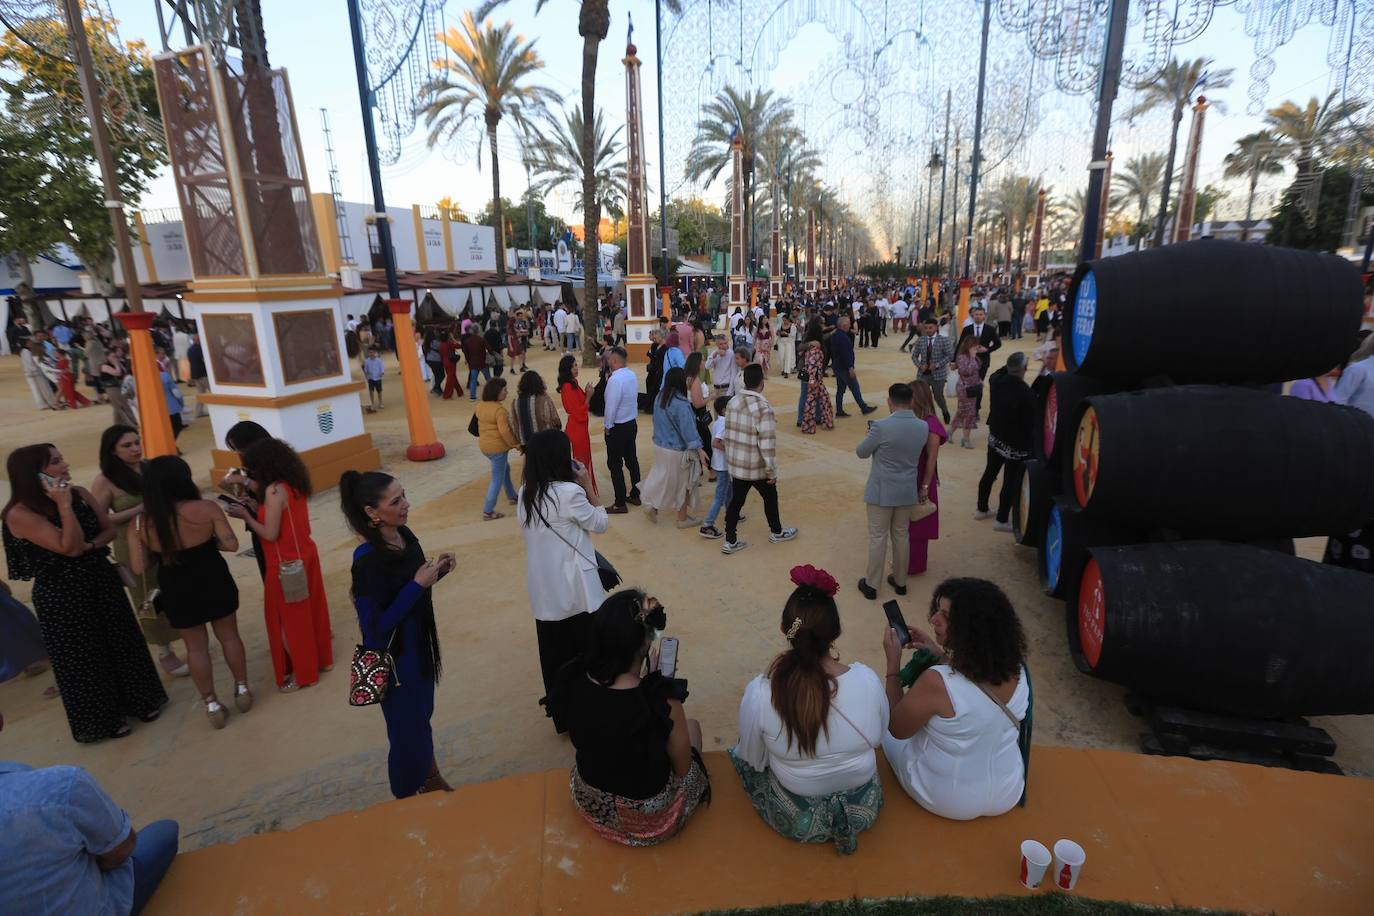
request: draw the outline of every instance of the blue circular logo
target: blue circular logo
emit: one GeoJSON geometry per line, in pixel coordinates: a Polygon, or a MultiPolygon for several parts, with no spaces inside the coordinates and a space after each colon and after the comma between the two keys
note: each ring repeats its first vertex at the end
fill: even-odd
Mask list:
{"type": "Polygon", "coordinates": [[[1097,296],[1095,274],[1090,270],[1083,275],[1076,291],[1070,340],[1075,361],[1078,365],[1084,361],[1090,347],[1095,326],[1097,303],[1097,296]]]}
{"type": "Polygon", "coordinates": [[[1045,541],[1045,570],[1047,587],[1052,590],[1056,588],[1061,573],[1063,552],[1062,521],[1060,508],[1056,505],[1051,507],[1047,519],[1045,541]]]}

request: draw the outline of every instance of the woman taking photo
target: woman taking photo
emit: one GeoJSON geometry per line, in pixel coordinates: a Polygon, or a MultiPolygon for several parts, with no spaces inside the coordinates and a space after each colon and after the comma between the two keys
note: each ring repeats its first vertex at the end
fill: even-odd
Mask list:
{"type": "Polygon", "coordinates": [[[886,691],[891,712],[888,734],[882,739],[885,755],[904,790],[923,807],[939,816],[960,820],[1006,813],[1023,797],[1030,736],[1026,720],[1032,698],[1025,666],[1026,638],[1007,596],[994,583],[974,578],[956,578],[943,581],[932,595],[929,618],[935,639],[912,627],[908,648],[925,649],[937,655],[937,663],[920,674],[904,695],[900,681],[901,645],[894,629],[885,630],[883,646],[887,661],[886,691]]]}
{"type": "Polygon", "coordinates": [[[228,514],[243,521],[257,537],[265,566],[264,597],[266,626],[277,686],[282,693],[317,684],[320,673],[333,667],[332,640],[328,606],[316,544],[311,537],[308,500],[312,492],[309,475],[299,456],[288,444],[272,437],[254,442],[242,456],[249,480],[249,491],[257,506],[255,516],[243,503],[228,506],[228,514]],[[283,583],[291,586],[290,601],[283,583]]]}
{"type": "Polygon", "coordinates": [[[561,429],[562,421],[557,408],[547,393],[545,384],[541,376],[535,371],[530,371],[520,376],[517,386],[517,398],[510,411],[510,424],[521,446],[525,445],[530,437],[545,429],[561,429]]]}
{"type": "Polygon", "coordinates": [[[101,386],[107,397],[112,408],[113,417],[112,422],[116,424],[138,427],[138,416],[123,391],[123,383],[129,371],[124,354],[124,347],[122,343],[115,342],[110,345],[104,359],[97,369],[101,379],[101,386]]]}
{"type": "Polygon", "coordinates": [[[910,382],[913,393],[913,413],[926,422],[928,429],[927,443],[919,458],[917,474],[919,503],[931,502],[936,506],[936,511],[921,519],[909,523],[909,552],[908,575],[922,575],[928,568],[929,541],[939,538],[939,504],[938,450],[948,439],[948,435],[936,413],[933,393],[928,383],[920,380],[910,382]]]}
{"type": "Polygon", "coordinates": [[[652,846],[677,835],[702,801],[709,801],[709,778],[700,756],[702,742],[699,722],[687,719],[673,682],[659,675],[656,655],[650,652],[655,633],[666,627],[666,615],[656,599],[632,588],[610,595],[591,617],[588,649],[560,672],[555,690],[545,699],[556,717],[567,721],[577,758],[570,779],[571,799],[584,819],[602,837],[629,846],[652,846]]]}
{"type": "Polygon", "coordinates": [[[115,567],[107,560],[116,529],[85,489],[71,486],[68,463],[51,443],[21,447],[9,455],[6,468],[12,495],[0,514],[10,580],[33,580],[32,599],[73,737],[83,743],[127,736],[131,730],[125,718],[132,716],[146,722],[155,720],[167,699],[115,567]]]}
{"type": "Polygon", "coordinates": [[[509,467],[509,451],[522,445],[511,426],[507,410],[501,405],[507,395],[507,384],[504,378],[496,377],[486,381],[481,393],[481,400],[473,410],[478,424],[479,448],[490,464],[490,482],[483,506],[483,520],[494,520],[504,517],[504,513],[495,511],[496,501],[503,487],[511,506],[516,504],[516,494],[509,467]]]}
{"type": "MultiPolygon", "coordinates": [[[[154,563],[147,564],[141,574],[135,575],[131,570],[129,535],[130,523],[143,513],[142,475],[144,466],[139,432],[135,428],[116,424],[106,429],[101,437],[98,460],[101,471],[92,483],[91,492],[97,511],[107,516],[117,531],[112,545],[115,563],[129,573],[121,575],[134,607],[139,609],[149,591],[158,589],[158,566],[154,563]]],[[[155,616],[138,618],[147,643],[158,647],[159,665],[169,676],[182,677],[190,675],[190,669],[175,653],[171,644],[179,634],[159,606],[155,616]]]]}
{"type": "Polygon", "coordinates": [[[389,652],[394,660],[393,679],[381,703],[389,740],[388,768],[391,791],[397,799],[429,791],[451,790],[437,769],[431,725],[435,690],[442,666],[432,595],[433,585],[455,567],[455,557],[449,552],[428,560],[416,537],[406,525],[410,505],[400,482],[385,473],[346,471],[339,482],[341,509],[352,531],[364,541],[353,553],[351,590],[364,647],[389,652]]]}
{"type": "Polygon", "coordinates": [[[240,713],[250,711],[254,700],[247,681],[245,650],[237,628],[238,589],[221,553],[237,551],[238,543],[219,503],[202,498],[188,465],[179,456],[161,456],[148,462],[143,478],[145,511],[133,523],[135,532],[130,551],[132,572],[137,576],[155,564],[160,571],[158,604],[187,646],[190,676],[204,702],[207,716],[213,728],[222,729],[228,720],[228,708],[217,699],[206,624],[213,630],[234,680],[233,700],[240,713]]]}
{"type": "Polygon", "coordinates": [[[833,842],[841,855],[855,852],[858,833],[872,826],[884,802],[874,754],[888,728],[888,707],[882,682],[874,671],[861,663],[844,664],[832,647],[842,632],[835,597],[839,585],[828,573],[808,565],[794,567],[789,575],[796,587],[784,607],[780,625],[789,647],[774,659],[766,673],[755,678],[746,689],[739,712],[739,742],[729,753],[750,800],[762,820],[783,836],[807,843],[833,842]]]}
{"type": "Polygon", "coordinates": [[[687,396],[686,377],[681,367],[667,371],[661,391],[654,401],[653,419],[654,463],[639,488],[644,509],[651,521],[656,521],[660,510],[675,511],[677,528],[698,527],[700,520],[689,515],[694,503],[702,468],[709,463],[697,430],[696,419],[687,396]]]}
{"type": "Polygon", "coordinates": [[[959,342],[955,360],[958,378],[956,387],[957,409],[949,429],[961,431],[960,445],[970,450],[974,447],[970,439],[971,432],[977,428],[977,393],[981,389],[980,366],[977,355],[984,350],[976,337],[971,334],[959,342]]]}
{"type": "Polygon", "coordinates": [[[567,416],[564,432],[570,440],[574,458],[586,469],[591,483],[595,490],[595,480],[592,463],[589,429],[589,410],[588,403],[593,388],[590,382],[584,388],[577,385],[579,370],[577,357],[570,354],[562,357],[559,362],[557,383],[561,401],[567,416]]]}
{"type": "MultiPolygon", "coordinates": [[[[591,535],[603,533],[608,529],[608,514],[601,506],[587,466],[573,459],[569,437],[556,429],[536,433],[528,445],[517,514],[527,549],[527,587],[535,621],[541,671],[546,693],[551,692],[557,672],[583,650],[591,623],[590,612],[602,602],[604,594],[591,535]]],[[[559,714],[548,708],[558,733],[567,732],[567,723],[559,714]]]]}
{"type": "Polygon", "coordinates": [[[834,428],[834,409],[829,392],[824,383],[824,371],[825,359],[822,322],[814,318],[807,329],[805,341],[802,347],[801,392],[801,404],[798,422],[804,434],[814,434],[818,424],[830,429],[834,428]]]}

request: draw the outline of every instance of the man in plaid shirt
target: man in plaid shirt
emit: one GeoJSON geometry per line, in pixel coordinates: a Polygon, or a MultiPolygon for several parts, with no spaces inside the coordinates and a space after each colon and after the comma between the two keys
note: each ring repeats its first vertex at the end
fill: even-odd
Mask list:
{"type": "Polygon", "coordinates": [[[777,430],[774,411],[763,393],[764,375],[762,366],[751,364],[743,369],[744,390],[732,398],[726,409],[724,441],[727,469],[733,485],[733,495],[726,513],[726,530],[722,553],[731,554],[747,547],[747,542],[737,539],[737,526],[743,506],[752,487],[760,492],[770,530],[770,542],[789,541],[799,533],[795,527],[783,528],[778,511],[776,454],[777,430]]]}
{"type": "Polygon", "coordinates": [[[945,424],[950,423],[950,413],[946,404],[945,389],[949,368],[954,359],[954,344],[952,340],[938,333],[938,322],[932,315],[921,322],[921,336],[911,350],[912,360],[917,369],[918,379],[930,385],[935,402],[939,406],[945,424]]]}

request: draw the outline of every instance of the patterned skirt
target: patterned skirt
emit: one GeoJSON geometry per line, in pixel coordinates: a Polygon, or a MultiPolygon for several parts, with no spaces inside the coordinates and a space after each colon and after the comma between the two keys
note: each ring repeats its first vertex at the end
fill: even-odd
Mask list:
{"type": "Polygon", "coordinates": [[[878,777],[853,790],[814,797],[799,796],[784,788],[769,769],[759,771],[737,757],[731,748],[730,757],[742,781],[745,791],[759,816],[774,830],[785,837],[807,843],[833,842],[839,854],[852,854],[857,848],[857,834],[873,826],[885,800],[878,777]]]}
{"type": "Polygon", "coordinates": [[[694,753],[691,768],[684,777],[671,776],[664,789],[649,799],[629,799],[611,794],[586,784],[581,778],[575,764],[570,775],[570,792],[573,803],[592,828],[604,838],[629,846],[650,846],[666,841],[682,830],[691,814],[703,800],[709,803],[710,791],[709,777],[700,757],[694,753]]]}

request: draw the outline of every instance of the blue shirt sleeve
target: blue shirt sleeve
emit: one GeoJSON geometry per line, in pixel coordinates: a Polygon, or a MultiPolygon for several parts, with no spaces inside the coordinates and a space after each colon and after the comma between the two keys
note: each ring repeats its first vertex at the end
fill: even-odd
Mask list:
{"type": "Polygon", "coordinates": [[[73,829],[86,851],[95,856],[106,854],[120,845],[129,835],[132,828],[131,819],[95,781],[87,772],[80,768],[70,767],[71,774],[67,797],[67,811],[73,829]]]}
{"type": "Polygon", "coordinates": [[[367,554],[355,553],[355,561],[353,569],[353,595],[360,626],[365,642],[372,648],[382,648],[394,629],[410,614],[416,603],[426,590],[413,580],[408,581],[395,595],[388,594],[374,576],[369,574],[367,566],[357,561],[367,554]]]}

